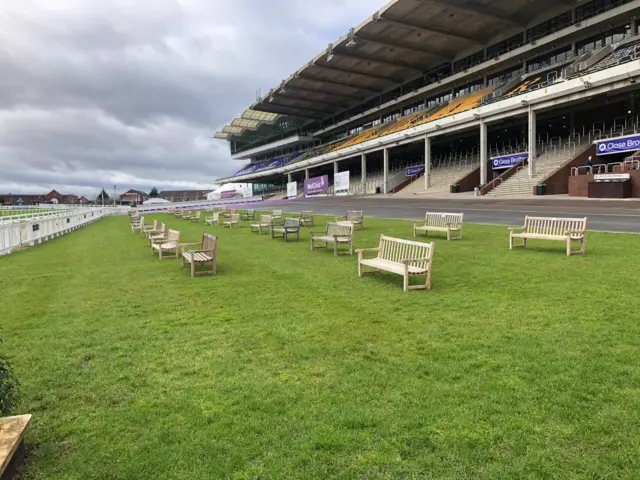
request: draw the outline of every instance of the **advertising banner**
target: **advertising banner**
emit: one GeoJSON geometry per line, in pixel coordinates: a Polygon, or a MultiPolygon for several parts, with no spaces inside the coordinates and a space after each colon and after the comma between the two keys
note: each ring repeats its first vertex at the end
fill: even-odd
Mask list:
{"type": "Polygon", "coordinates": [[[289,182],[291,183],[287,183],[287,197],[289,198],[293,198],[297,196],[297,182],[289,182]]]}
{"type": "Polygon", "coordinates": [[[406,175],[407,177],[411,177],[422,173],[426,170],[424,165],[420,166],[410,167],[406,169],[406,175]]]}
{"type": "Polygon", "coordinates": [[[237,194],[235,190],[231,190],[229,191],[221,192],[220,194],[220,198],[223,199],[235,199],[237,195],[237,194]]]}
{"type": "Polygon", "coordinates": [[[518,164],[522,161],[528,159],[528,153],[520,153],[507,155],[496,157],[491,158],[492,165],[494,170],[503,169],[507,169],[512,167],[518,164]]]}
{"type": "Polygon", "coordinates": [[[344,172],[339,172],[334,175],[334,189],[337,193],[337,191],[342,191],[349,190],[350,186],[350,175],[348,170],[344,172]]]}
{"type": "Polygon", "coordinates": [[[630,135],[632,136],[614,138],[598,141],[596,141],[596,150],[598,156],[640,150],[640,135],[630,135]]]}
{"type": "Polygon", "coordinates": [[[304,181],[304,191],[305,195],[327,194],[329,186],[329,182],[328,175],[324,175],[319,177],[310,178],[304,181]]]}
{"type": "Polygon", "coordinates": [[[253,185],[251,184],[247,184],[242,187],[242,194],[243,198],[251,198],[253,195],[253,185]]]}

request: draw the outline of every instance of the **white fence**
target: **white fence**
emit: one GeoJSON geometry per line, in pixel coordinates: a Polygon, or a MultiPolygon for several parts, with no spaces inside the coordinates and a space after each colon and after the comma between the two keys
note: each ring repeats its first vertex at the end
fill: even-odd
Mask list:
{"type": "MultiPolygon", "coordinates": [[[[0,255],[7,255],[16,249],[35,245],[68,233],[96,221],[105,216],[120,213],[115,208],[93,208],[63,210],[52,214],[46,211],[40,216],[24,219],[0,220],[0,255]]],[[[38,212],[28,212],[36,214],[38,212]]]]}
{"type": "Polygon", "coordinates": [[[138,212],[143,213],[163,212],[170,208],[179,208],[185,210],[204,210],[224,205],[241,204],[260,202],[263,200],[263,196],[252,196],[254,197],[222,200],[203,200],[188,202],[176,202],[164,204],[141,205],[135,208],[138,212]]]}

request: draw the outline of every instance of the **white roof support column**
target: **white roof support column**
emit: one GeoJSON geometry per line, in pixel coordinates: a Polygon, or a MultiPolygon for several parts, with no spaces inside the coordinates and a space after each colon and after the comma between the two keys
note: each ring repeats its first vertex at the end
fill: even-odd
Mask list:
{"type": "Polygon", "coordinates": [[[292,173],[288,173],[287,176],[287,181],[288,183],[292,183],[292,173]]]}
{"type": "Polygon", "coordinates": [[[308,180],[309,178],[309,168],[305,168],[305,179],[308,180]]]}
{"type": "Polygon", "coordinates": [[[333,162],[334,172],[334,177],[338,172],[339,174],[339,169],[338,160],[336,160],[333,162]]]}
{"type": "Polygon", "coordinates": [[[487,126],[487,125],[483,120],[480,123],[480,185],[487,185],[487,175],[488,153],[487,126]]]}
{"type": "MultiPolygon", "coordinates": [[[[361,157],[361,180],[364,190],[364,186],[366,181],[367,174],[366,167],[366,154],[362,154],[361,157]]],[[[363,193],[367,193],[365,192],[363,191],[363,193]]]]}
{"type": "Polygon", "coordinates": [[[429,189],[430,185],[430,176],[431,154],[431,138],[425,135],[425,143],[424,160],[425,164],[424,183],[424,188],[426,192],[429,189]]]}
{"type": "Polygon", "coordinates": [[[388,190],[387,191],[388,184],[389,162],[389,149],[384,147],[383,154],[383,194],[386,194],[388,190]]]}
{"type": "Polygon", "coordinates": [[[537,151],[537,131],[536,127],[537,117],[535,110],[529,107],[528,118],[528,152],[529,156],[528,161],[528,174],[531,179],[536,173],[537,151]]]}

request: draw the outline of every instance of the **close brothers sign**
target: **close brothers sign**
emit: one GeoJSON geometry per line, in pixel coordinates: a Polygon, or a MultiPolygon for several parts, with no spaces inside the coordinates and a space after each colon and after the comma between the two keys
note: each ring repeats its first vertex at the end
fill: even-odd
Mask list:
{"type": "Polygon", "coordinates": [[[632,135],[632,136],[613,138],[596,142],[596,147],[597,155],[606,155],[619,153],[640,150],[640,135],[632,135]]]}
{"type": "Polygon", "coordinates": [[[310,178],[304,181],[304,191],[305,195],[310,195],[327,194],[329,186],[329,182],[328,175],[324,175],[319,177],[310,178]]]}
{"type": "Polygon", "coordinates": [[[511,168],[523,161],[528,159],[528,153],[520,153],[514,154],[495,157],[491,158],[492,166],[494,170],[505,169],[511,168]]]}

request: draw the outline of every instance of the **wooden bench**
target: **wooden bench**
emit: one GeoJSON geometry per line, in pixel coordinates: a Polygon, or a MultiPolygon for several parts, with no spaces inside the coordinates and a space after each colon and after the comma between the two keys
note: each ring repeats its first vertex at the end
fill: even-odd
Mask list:
{"type": "Polygon", "coordinates": [[[286,242],[288,241],[288,237],[295,235],[298,243],[300,239],[300,220],[296,218],[285,218],[283,226],[271,226],[271,233],[272,239],[277,238],[282,238],[286,242]]]}
{"type": "Polygon", "coordinates": [[[316,248],[327,248],[329,243],[332,243],[334,247],[334,254],[336,257],[339,253],[338,248],[339,244],[348,244],[350,256],[353,252],[353,247],[352,249],[354,225],[351,223],[328,222],[324,232],[311,232],[311,248],[312,252],[316,248]],[[320,242],[325,244],[320,247],[315,246],[313,242],[320,242]]]}
{"type": "Polygon", "coordinates": [[[142,233],[144,228],[144,217],[139,217],[138,219],[134,219],[132,216],[131,226],[132,234],[138,233],[142,233]]]}
{"type": "Polygon", "coordinates": [[[168,239],[168,233],[167,233],[165,224],[162,224],[163,229],[162,232],[156,235],[153,235],[148,238],[150,243],[152,255],[154,252],[154,245],[156,244],[160,244],[165,243],[168,239]]]}
{"type": "Polygon", "coordinates": [[[216,275],[216,258],[218,241],[217,237],[211,235],[207,233],[203,233],[202,242],[186,244],[182,244],[182,263],[183,267],[187,264],[191,264],[191,276],[203,275],[207,274],[216,275]],[[211,265],[211,271],[197,271],[196,267],[203,265],[211,265]]]}
{"type": "Polygon", "coordinates": [[[417,232],[424,232],[426,237],[429,231],[444,232],[447,234],[447,240],[458,239],[462,239],[462,235],[463,213],[444,213],[426,212],[424,221],[413,221],[413,233],[414,239],[417,235],[417,232]],[[454,238],[451,233],[458,233],[454,238]]]}
{"type": "Polygon", "coordinates": [[[378,248],[364,249],[358,249],[358,276],[385,271],[401,275],[404,279],[403,290],[431,289],[431,271],[434,248],[434,243],[424,243],[399,239],[382,235],[378,248]],[[425,285],[408,286],[410,276],[426,276],[425,285]],[[377,252],[377,257],[372,259],[364,259],[363,254],[369,252],[377,252]],[[364,272],[364,266],[375,269],[373,272],[364,272]]]}
{"type": "Polygon", "coordinates": [[[24,436],[30,424],[32,416],[27,414],[27,415],[12,416],[0,418],[0,478],[12,478],[18,464],[24,455],[24,436]]]}
{"type": "Polygon", "coordinates": [[[206,217],[205,222],[208,225],[212,225],[210,226],[216,225],[220,225],[220,213],[218,212],[212,212],[212,213],[211,217],[206,217]]]}
{"type": "Polygon", "coordinates": [[[255,220],[255,209],[248,209],[246,212],[241,214],[241,220],[255,220]]]}
{"type": "Polygon", "coordinates": [[[349,222],[354,225],[359,225],[362,231],[364,227],[364,218],[363,211],[347,211],[344,216],[340,217],[336,217],[336,222],[349,222]]]}
{"type": "Polygon", "coordinates": [[[551,240],[562,241],[566,243],[566,252],[569,257],[575,253],[585,254],[586,244],[587,217],[581,218],[561,218],[539,217],[526,216],[523,227],[518,227],[510,228],[509,248],[520,247],[525,248],[528,239],[543,240],[551,240]],[[579,241],[581,246],[579,252],[572,252],[572,242],[579,241]],[[513,240],[518,238],[523,240],[521,245],[515,245],[513,240]]]}
{"type": "Polygon", "coordinates": [[[302,211],[300,214],[300,222],[301,226],[315,226],[315,222],[314,213],[313,211],[302,211]]]}
{"type": "Polygon", "coordinates": [[[152,244],[152,252],[156,250],[159,254],[160,261],[164,258],[178,258],[179,254],[180,231],[170,230],[165,240],[161,243],[156,243],[152,244]],[[174,252],[174,255],[166,256],[162,256],[166,252],[174,252]]]}
{"type": "Polygon", "coordinates": [[[150,232],[157,232],[158,230],[158,221],[154,220],[152,225],[144,225],[142,228],[142,232],[148,239],[150,232]]]}
{"type": "Polygon", "coordinates": [[[231,213],[229,219],[223,222],[223,228],[227,228],[226,227],[230,228],[239,227],[240,225],[240,215],[236,213],[231,213]]]}
{"type": "Polygon", "coordinates": [[[201,220],[201,211],[197,211],[196,213],[191,216],[191,222],[195,223],[199,223],[201,220]]]}
{"type": "Polygon", "coordinates": [[[147,233],[147,237],[150,241],[150,243],[153,238],[159,237],[163,237],[165,235],[166,231],[166,226],[163,222],[160,229],[156,229],[148,231],[147,233]]]}
{"type": "Polygon", "coordinates": [[[274,209],[272,212],[272,216],[271,214],[273,224],[282,224],[283,218],[283,211],[280,209],[274,209]]]}
{"type": "Polygon", "coordinates": [[[261,215],[259,222],[250,224],[250,232],[257,231],[261,235],[262,233],[262,229],[265,228],[270,230],[272,226],[272,220],[270,215],[261,215]]]}
{"type": "Polygon", "coordinates": [[[184,211],[182,215],[182,219],[187,220],[191,220],[192,216],[192,212],[188,211],[184,211]]]}

